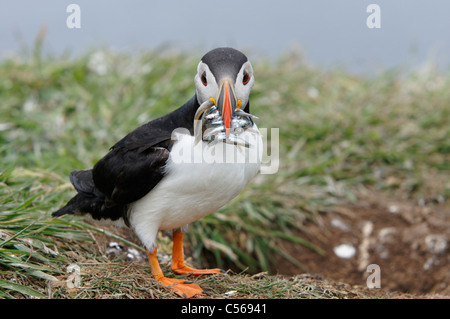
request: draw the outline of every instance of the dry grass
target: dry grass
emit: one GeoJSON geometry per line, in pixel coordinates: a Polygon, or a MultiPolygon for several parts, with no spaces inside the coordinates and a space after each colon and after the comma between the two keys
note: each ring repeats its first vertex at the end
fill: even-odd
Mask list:
{"type": "MultiPolygon", "coordinates": [[[[237,274],[230,271],[224,275],[219,275],[188,278],[201,286],[210,296],[198,296],[194,299],[351,299],[413,297],[406,294],[398,294],[377,289],[371,290],[366,288],[328,281],[313,276],[303,275],[291,277],[286,277],[279,275],[268,275],[264,273],[250,275],[243,273],[237,274]]],[[[66,282],[68,275],[57,277],[58,281],[49,281],[46,286],[35,282],[21,282],[29,286],[40,287],[42,294],[49,298],[80,299],[177,299],[177,296],[162,286],[152,278],[147,264],[142,262],[136,263],[111,262],[107,263],[86,262],[77,264],[81,267],[81,286],[77,288],[68,288],[66,282]]],[[[170,268],[167,264],[162,267],[164,272],[170,277],[170,268]]]]}

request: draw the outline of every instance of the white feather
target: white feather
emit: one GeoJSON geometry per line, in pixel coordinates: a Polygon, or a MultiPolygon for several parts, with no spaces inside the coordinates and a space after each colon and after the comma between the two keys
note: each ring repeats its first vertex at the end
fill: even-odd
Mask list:
{"type": "Polygon", "coordinates": [[[165,168],[166,174],[156,187],[145,196],[130,205],[129,214],[130,224],[146,248],[150,249],[155,246],[155,241],[159,230],[168,230],[178,228],[201,218],[217,210],[238,195],[258,172],[260,167],[262,154],[262,139],[255,124],[252,132],[246,131],[239,136],[250,143],[250,148],[219,142],[211,145],[206,142],[199,143],[194,147],[194,137],[188,134],[178,134],[165,168]]]}

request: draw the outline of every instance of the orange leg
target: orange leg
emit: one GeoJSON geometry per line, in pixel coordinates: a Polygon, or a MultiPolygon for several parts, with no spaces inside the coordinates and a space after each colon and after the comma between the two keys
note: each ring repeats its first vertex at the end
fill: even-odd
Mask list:
{"type": "Polygon", "coordinates": [[[172,262],[172,266],[171,268],[174,273],[180,275],[197,275],[212,274],[225,273],[222,269],[195,269],[190,267],[185,264],[185,261],[183,249],[183,243],[184,231],[177,230],[173,232],[173,241],[172,262]]]}
{"type": "Polygon", "coordinates": [[[155,248],[151,251],[147,251],[147,255],[149,260],[152,274],[156,280],[157,280],[169,289],[173,291],[180,296],[186,298],[190,298],[196,295],[205,295],[205,293],[201,287],[191,282],[180,279],[169,278],[165,277],[160,267],[159,263],[157,259],[157,249],[155,248]]]}

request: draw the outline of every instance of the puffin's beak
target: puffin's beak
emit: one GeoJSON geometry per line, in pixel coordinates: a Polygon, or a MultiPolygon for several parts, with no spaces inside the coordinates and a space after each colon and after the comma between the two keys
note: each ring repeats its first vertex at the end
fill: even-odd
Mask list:
{"type": "Polygon", "coordinates": [[[217,106],[222,117],[226,132],[226,136],[229,137],[232,116],[236,107],[236,99],[233,88],[228,80],[224,80],[220,87],[219,95],[217,103],[217,106]]]}

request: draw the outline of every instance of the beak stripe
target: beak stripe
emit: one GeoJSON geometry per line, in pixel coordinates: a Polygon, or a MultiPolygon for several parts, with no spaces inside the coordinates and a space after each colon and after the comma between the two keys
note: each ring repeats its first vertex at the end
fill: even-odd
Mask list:
{"type": "Polygon", "coordinates": [[[222,114],[223,120],[226,130],[226,135],[228,138],[230,131],[231,120],[232,114],[231,103],[230,98],[229,85],[225,83],[224,88],[224,96],[222,114]]]}

